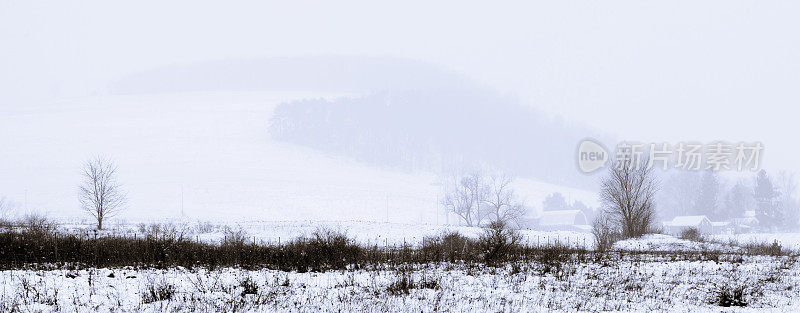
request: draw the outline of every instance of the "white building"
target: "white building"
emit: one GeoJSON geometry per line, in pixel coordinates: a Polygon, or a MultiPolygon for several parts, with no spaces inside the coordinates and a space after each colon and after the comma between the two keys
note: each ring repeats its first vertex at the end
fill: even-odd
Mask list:
{"type": "Polygon", "coordinates": [[[759,226],[759,221],[756,217],[752,216],[746,216],[744,217],[731,219],[731,225],[736,233],[749,233],[753,232],[757,230],[759,226]]]}
{"type": "Polygon", "coordinates": [[[704,215],[698,215],[696,216],[679,216],[675,217],[672,221],[664,222],[663,224],[666,232],[673,235],[679,235],[683,230],[691,228],[696,228],[702,234],[710,234],[713,230],[711,221],[704,215]]]}

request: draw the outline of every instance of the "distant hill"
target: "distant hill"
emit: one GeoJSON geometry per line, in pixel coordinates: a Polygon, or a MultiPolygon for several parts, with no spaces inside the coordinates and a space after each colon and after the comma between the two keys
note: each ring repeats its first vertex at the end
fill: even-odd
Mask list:
{"type": "Polygon", "coordinates": [[[331,100],[303,100],[283,103],[277,107],[271,121],[271,132],[275,138],[329,152],[347,155],[365,163],[414,170],[441,172],[476,167],[501,170],[524,177],[542,179],[549,182],[580,187],[595,188],[595,181],[579,173],[575,166],[575,150],[579,141],[586,137],[602,137],[595,132],[579,125],[571,125],[549,117],[533,108],[520,104],[514,99],[483,90],[451,89],[381,92],[361,97],[350,97],[331,100]]]}
{"type": "Polygon", "coordinates": [[[423,62],[404,59],[383,57],[310,56],[298,57],[222,60],[194,64],[170,66],[142,72],[130,75],[112,84],[109,88],[112,94],[143,94],[200,91],[303,91],[326,92],[369,92],[379,90],[403,90],[453,88],[474,88],[470,81],[457,73],[423,62]]]}
{"type": "Polygon", "coordinates": [[[581,125],[571,124],[552,118],[528,105],[480,85],[462,75],[434,65],[413,60],[384,57],[308,56],[304,57],[223,60],[194,64],[172,66],[134,74],[120,80],[109,87],[112,94],[163,94],[179,92],[235,92],[246,91],[271,92],[334,93],[360,95],[347,98],[303,100],[279,104],[270,121],[270,131],[275,139],[349,157],[368,164],[396,168],[439,172],[472,167],[490,168],[508,171],[521,176],[583,188],[595,188],[595,181],[579,174],[575,167],[574,153],[579,140],[586,137],[594,137],[608,142],[602,135],[581,125]]]}

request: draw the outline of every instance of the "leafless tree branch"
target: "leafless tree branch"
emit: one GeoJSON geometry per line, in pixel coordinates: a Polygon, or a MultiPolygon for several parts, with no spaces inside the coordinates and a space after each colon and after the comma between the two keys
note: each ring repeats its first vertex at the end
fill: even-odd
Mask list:
{"type": "Polygon", "coordinates": [[[607,214],[613,219],[620,228],[622,235],[626,237],[637,237],[651,231],[656,218],[654,200],[658,186],[653,176],[652,169],[645,166],[647,160],[637,160],[631,155],[623,160],[619,160],[609,168],[608,176],[602,182],[600,195],[607,214]]]}
{"type": "Polygon", "coordinates": [[[98,156],[87,161],[84,165],[82,171],[82,182],[79,187],[79,198],[82,209],[91,215],[97,222],[97,228],[102,229],[103,222],[109,218],[114,216],[122,210],[127,200],[127,196],[116,179],[116,174],[117,168],[113,161],[98,156]]]}

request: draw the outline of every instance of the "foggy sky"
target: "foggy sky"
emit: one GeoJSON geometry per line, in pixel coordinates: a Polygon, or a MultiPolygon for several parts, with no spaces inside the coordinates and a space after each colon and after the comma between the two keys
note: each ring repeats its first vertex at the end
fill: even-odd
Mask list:
{"type": "Polygon", "coordinates": [[[584,123],[626,139],[643,141],[716,140],[765,142],[767,167],[797,170],[794,159],[800,152],[794,133],[800,80],[798,3],[789,1],[606,1],[494,2],[488,6],[460,1],[438,3],[405,1],[395,4],[372,2],[227,2],[220,4],[198,1],[171,2],[139,1],[124,4],[105,1],[73,3],[1,0],[0,13],[0,106],[22,106],[39,101],[104,94],[108,84],[132,73],[165,66],[223,59],[309,55],[393,56],[425,61],[462,73],[486,86],[520,97],[525,102],[577,123],[584,123]]]}

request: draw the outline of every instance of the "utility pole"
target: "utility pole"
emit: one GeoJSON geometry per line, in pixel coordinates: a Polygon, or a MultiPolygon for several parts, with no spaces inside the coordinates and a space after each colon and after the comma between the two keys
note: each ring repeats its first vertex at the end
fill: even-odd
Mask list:
{"type": "Polygon", "coordinates": [[[440,192],[442,185],[443,187],[442,183],[438,182],[434,182],[429,185],[432,186],[437,187],[437,189],[439,189],[436,193],[436,208],[435,212],[436,218],[436,224],[439,225],[439,212],[440,208],[439,203],[440,203],[440,199],[439,190],[440,192]]]}
{"type": "Polygon", "coordinates": [[[185,217],[184,206],[184,189],[182,184],[181,186],[181,217],[185,217]]]}

